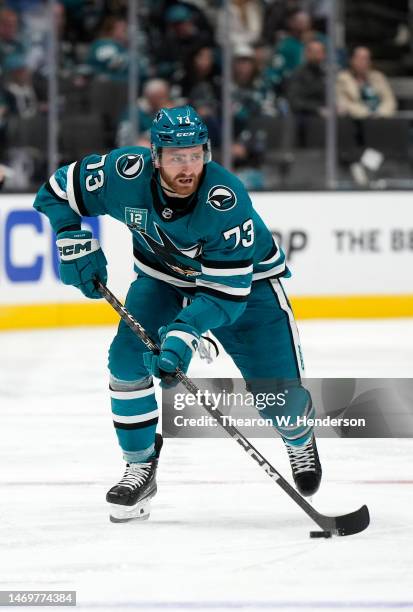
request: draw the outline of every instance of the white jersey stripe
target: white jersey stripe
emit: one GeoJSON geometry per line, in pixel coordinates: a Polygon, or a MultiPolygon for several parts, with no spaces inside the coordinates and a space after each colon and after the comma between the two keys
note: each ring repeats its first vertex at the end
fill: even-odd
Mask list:
{"type": "Polygon", "coordinates": [[[159,413],[158,409],[144,414],[129,416],[121,416],[116,414],[112,412],[112,417],[115,422],[126,424],[135,424],[140,423],[151,420],[158,417],[159,413]]]}
{"type": "Polygon", "coordinates": [[[305,376],[305,369],[302,356],[301,347],[298,329],[295,320],[294,315],[289,305],[280,282],[278,279],[272,279],[270,282],[278,298],[281,309],[287,313],[289,319],[290,329],[292,334],[296,356],[297,365],[301,376],[305,376]]]}
{"type": "Polygon", "coordinates": [[[231,295],[245,296],[250,295],[251,287],[241,288],[236,287],[232,287],[218,283],[201,279],[197,279],[196,284],[198,286],[202,286],[219,291],[220,292],[231,295]]]}
{"type": "Polygon", "coordinates": [[[136,266],[149,276],[153,277],[173,285],[180,287],[189,287],[194,288],[196,287],[195,282],[191,282],[178,279],[167,274],[156,270],[140,262],[138,258],[134,257],[135,262],[136,266]]]}
{"type": "Polygon", "coordinates": [[[280,256],[280,251],[278,245],[273,237],[273,241],[276,247],[277,247],[277,251],[273,256],[266,260],[259,262],[259,265],[267,265],[273,263],[275,263],[280,256]]]}
{"type": "Polygon", "coordinates": [[[284,262],[278,266],[262,272],[258,272],[253,274],[252,279],[253,281],[271,277],[281,273],[285,270],[285,262],[284,262]]]}
{"type": "MultiPolygon", "coordinates": [[[[230,287],[209,281],[200,279],[192,282],[179,279],[154,269],[143,263],[136,257],[134,257],[135,265],[147,275],[179,287],[188,287],[195,288],[202,285],[235,295],[248,295],[250,291],[249,289],[244,293],[235,293],[230,287]]],[[[266,271],[253,273],[252,278],[253,281],[271,277],[280,274],[285,270],[286,265],[284,261],[283,263],[266,271]]],[[[227,275],[229,276],[233,274],[233,270],[227,275]]],[[[252,271],[248,269],[248,274],[252,271]]],[[[227,276],[225,273],[221,276],[227,276]]],[[[213,274],[217,276],[219,274],[213,274]]]]}
{"type": "Polygon", "coordinates": [[[68,198],[67,194],[64,190],[60,188],[59,184],[58,184],[54,174],[49,178],[49,183],[56,195],[63,199],[67,200],[68,198]]]}
{"type": "Polygon", "coordinates": [[[67,173],[67,195],[69,204],[72,209],[80,216],[82,216],[78,207],[76,200],[74,191],[73,176],[74,169],[76,162],[69,165],[67,173]]]}
{"type": "Polygon", "coordinates": [[[224,268],[226,269],[207,267],[201,264],[201,269],[203,274],[215,276],[225,276],[246,275],[251,273],[253,269],[253,265],[252,264],[246,267],[232,268],[224,268]]]}

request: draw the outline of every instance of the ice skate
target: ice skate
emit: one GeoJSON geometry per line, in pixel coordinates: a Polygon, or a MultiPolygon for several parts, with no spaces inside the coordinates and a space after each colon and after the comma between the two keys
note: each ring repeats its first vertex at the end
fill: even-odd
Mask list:
{"type": "Polygon", "coordinates": [[[157,493],[156,474],[160,451],[162,447],[163,441],[161,434],[156,434],[155,443],[155,447],[156,457],[148,462],[127,464],[125,473],[122,479],[113,487],[107,492],[106,499],[110,507],[110,522],[127,522],[131,520],[148,520],[150,513],[150,501],[157,493]]]}
{"type": "Polygon", "coordinates": [[[322,471],[314,435],[312,435],[308,442],[302,446],[292,446],[284,439],[287,450],[292,470],[294,481],[297,489],[302,496],[309,497],[316,493],[321,483],[322,471]]]}

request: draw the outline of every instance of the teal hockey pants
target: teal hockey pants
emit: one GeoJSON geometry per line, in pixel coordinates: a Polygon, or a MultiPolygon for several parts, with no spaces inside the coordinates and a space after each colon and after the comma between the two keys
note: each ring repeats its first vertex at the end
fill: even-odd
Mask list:
{"type": "MultiPolygon", "coordinates": [[[[212,332],[236,364],[252,393],[280,392],[287,386],[289,390],[289,400],[283,408],[269,406],[260,411],[260,415],[273,419],[274,425],[280,434],[292,444],[302,445],[312,435],[312,428],[295,424],[296,417],[306,416],[313,419],[314,414],[309,393],[300,385],[304,367],[298,333],[291,308],[280,281],[276,279],[265,279],[254,283],[244,313],[231,325],[215,328],[212,332]],[[287,414],[291,416],[291,425],[281,426],[276,418],[287,414]]],[[[112,413],[116,433],[126,462],[144,462],[154,453],[154,440],[158,416],[158,409],[155,397],[153,382],[143,363],[143,354],[148,349],[122,320],[109,351],[110,389],[112,413]]],[[[141,324],[152,338],[158,341],[158,328],[174,320],[189,298],[181,289],[151,277],[140,276],[131,284],[126,301],[126,307],[141,324]]]]}

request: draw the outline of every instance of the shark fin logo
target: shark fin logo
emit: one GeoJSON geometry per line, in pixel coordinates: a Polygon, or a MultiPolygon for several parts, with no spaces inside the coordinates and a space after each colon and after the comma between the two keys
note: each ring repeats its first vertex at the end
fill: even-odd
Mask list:
{"type": "Polygon", "coordinates": [[[200,265],[199,260],[202,252],[202,248],[201,244],[195,244],[188,248],[182,249],[178,248],[165,232],[155,223],[153,223],[160,240],[160,243],[144,231],[139,231],[140,235],[145,242],[148,248],[156,255],[169,267],[175,272],[181,274],[191,277],[201,275],[200,265]],[[198,262],[194,265],[192,262],[198,262]]]}
{"type": "Polygon", "coordinates": [[[230,210],[236,206],[237,200],[236,194],[228,187],[222,185],[218,185],[211,188],[208,194],[208,203],[215,209],[221,211],[226,211],[230,210]]]}
{"type": "Polygon", "coordinates": [[[116,164],[116,170],[119,176],[127,180],[135,179],[140,175],[142,171],[144,166],[144,162],[142,154],[125,154],[117,159],[116,164]]]}

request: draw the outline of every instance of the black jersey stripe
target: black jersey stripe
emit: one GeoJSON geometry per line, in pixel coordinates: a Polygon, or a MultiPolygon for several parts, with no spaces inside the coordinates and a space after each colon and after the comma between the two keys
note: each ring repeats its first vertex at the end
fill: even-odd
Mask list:
{"type": "Polygon", "coordinates": [[[74,224],[66,226],[65,226],[59,229],[56,233],[57,235],[68,231],[80,231],[81,229],[81,225],[79,224],[74,224]]]}
{"type": "Polygon", "coordinates": [[[73,186],[75,199],[79,210],[82,216],[90,216],[86,208],[83,197],[80,185],[80,175],[81,163],[76,161],[73,172],[73,186]]]}
{"type": "Polygon", "coordinates": [[[206,267],[221,269],[240,268],[249,266],[254,263],[252,258],[244,260],[234,260],[226,261],[210,260],[202,258],[201,260],[201,264],[206,267]]]}
{"type": "Polygon", "coordinates": [[[44,185],[44,186],[49,193],[56,199],[61,202],[68,204],[68,200],[63,198],[56,193],[53,189],[51,185],[49,179],[44,185]]]}
{"type": "Polygon", "coordinates": [[[276,243],[274,241],[271,249],[268,253],[262,260],[260,263],[261,264],[269,259],[270,259],[276,255],[279,251],[279,249],[276,243]]]}

